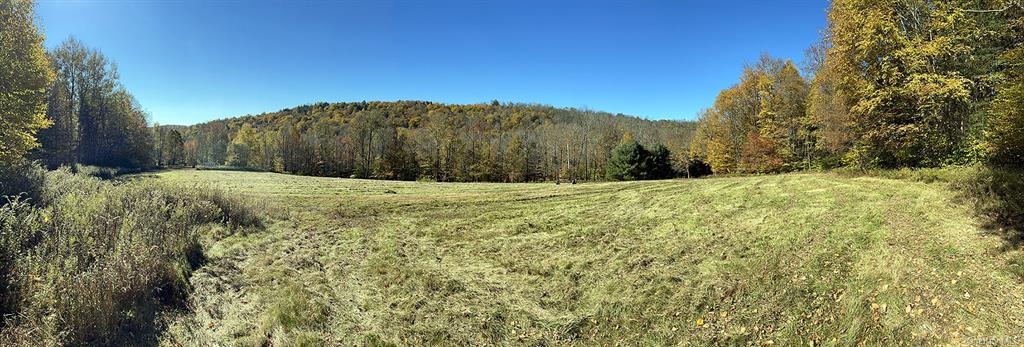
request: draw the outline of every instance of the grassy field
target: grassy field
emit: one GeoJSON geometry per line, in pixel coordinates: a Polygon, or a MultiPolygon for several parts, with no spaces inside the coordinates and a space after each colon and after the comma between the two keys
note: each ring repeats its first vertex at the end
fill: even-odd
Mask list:
{"type": "Polygon", "coordinates": [[[221,237],[215,230],[204,237],[208,261],[192,276],[191,312],[173,313],[160,343],[167,345],[462,345],[579,344],[592,345],[747,344],[816,345],[969,344],[988,341],[1024,343],[1024,258],[1019,250],[1005,250],[1003,240],[981,229],[968,208],[955,202],[944,185],[814,174],[619,183],[555,184],[451,184],[301,177],[270,173],[181,170],[150,175],[144,178],[226,190],[246,197],[274,219],[264,231],[221,237]]]}

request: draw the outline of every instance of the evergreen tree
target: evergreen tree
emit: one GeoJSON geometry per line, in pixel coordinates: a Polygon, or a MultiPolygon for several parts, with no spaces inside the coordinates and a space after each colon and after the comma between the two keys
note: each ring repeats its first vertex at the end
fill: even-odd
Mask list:
{"type": "Polygon", "coordinates": [[[622,143],[614,148],[607,165],[606,174],[606,178],[610,180],[636,180],[646,178],[647,174],[646,160],[648,156],[645,149],[637,142],[627,138],[626,142],[622,143]]]}
{"type": "Polygon", "coordinates": [[[673,168],[671,153],[667,147],[661,144],[656,144],[651,148],[648,158],[650,163],[648,167],[649,172],[647,176],[650,179],[666,179],[675,177],[675,172],[673,168]]]}

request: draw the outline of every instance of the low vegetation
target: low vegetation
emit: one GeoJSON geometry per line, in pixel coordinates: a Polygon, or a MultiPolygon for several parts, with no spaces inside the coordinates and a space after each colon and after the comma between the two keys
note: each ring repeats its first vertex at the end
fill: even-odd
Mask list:
{"type": "Polygon", "coordinates": [[[265,173],[182,170],[158,173],[143,180],[189,185],[201,182],[266,204],[278,217],[264,232],[212,240],[208,250],[209,262],[190,278],[195,292],[190,313],[180,314],[160,341],[166,345],[282,345],[299,344],[372,345],[613,344],[629,341],[644,344],[707,344],[852,345],[969,344],[977,338],[1014,338],[1024,327],[1024,255],[990,230],[947,184],[825,174],[795,174],[693,180],[566,184],[458,184],[317,178],[265,173]]]}
{"type": "Polygon", "coordinates": [[[239,201],[209,189],[183,189],[156,182],[110,183],[62,169],[42,175],[40,194],[37,199],[13,197],[0,207],[0,313],[4,317],[0,326],[0,345],[63,345],[144,343],[155,339],[159,308],[184,307],[191,288],[188,283],[189,273],[204,260],[198,234],[222,224],[233,230],[258,226],[262,219],[239,201]]]}
{"type": "Polygon", "coordinates": [[[987,229],[1004,236],[1008,242],[1007,246],[1012,249],[1024,244],[1024,180],[1024,174],[1020,170],[1007,168],[978,166],[951,166],[940,168],[927,169],[875,170],[855,170],[851,169],[837,170],[835,172],[846,177],[880,177],[930,183],[937,182],[946,184],[952,191],[952,198],[973,208],[975,214],[987,229]]]}

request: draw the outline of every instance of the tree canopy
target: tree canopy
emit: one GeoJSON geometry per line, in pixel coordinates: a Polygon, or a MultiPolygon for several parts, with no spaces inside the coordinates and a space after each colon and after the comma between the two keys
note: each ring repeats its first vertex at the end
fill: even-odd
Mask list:
{"type": "Polygon", "coordinates": [[[120,83],[116,66],[107,57],[97,50],[89,48],[74,38],[69,38],[50,53],[52,60],[51,68],[56,74],[56,79],[47,88],[46,98],[48,106],[45,117],[55,125],[39,134],[43,147],[35,155],[51,168],[63,165],[82,164],[116,167],[146,167],[154,164],[159,157],[154,155],[153,149],[155,145],[146,114],[136,100],[120,83]]]}
{"type": "Polygon", "coordinates": [[[791,62],[764,56],[756,64],[746,67],[737,84],[721,92],[711,108],[701,114],[689,155],[708,163],[715,172],[780,172],[812,167],[832,167],[843,165],[865,168],[933,167],[954,164],[988,162],[1000,165],[1024,165],[1021,159],[1021,26],[1022,7],[1017,1],[916,1],[833,0],[828,15],[828,27],[820,42],[808,50],[807,67],[803,76],[791,62]]]}
{"type": "Polygon", "coordinates": [[[195,164],[219,165],[224,164],[307,175],[399,179],[428,179],[440,181],[485,181],[508,182],[603,179],[612,150],[625,133],[635,134],[638,143],[651,146],[662,145],[664,161],[661,175],[667,177],[677,169],[685,169],[688,140],[694,124],[681,121],[655,121],[588,110],[557,108],[551,106],[492,102],[484,104],[455,105],[418,101],[389,102],[318,103],[257,115],[208,122],[183,129],[182,133],[186,148],[192,148],[195,153],[184,155],[195,164]]]}
{"type": "Polygon", "coordinates": [[[42,44],[44,39],[34,23],[34,4],[29,1],[1,1],[0,6],[0,166],[17,162],[30,150],[38,146],[36,132],[50,125],[45,117],[46,107],[46,89],[53,77],[45,51],[42,44]]]}

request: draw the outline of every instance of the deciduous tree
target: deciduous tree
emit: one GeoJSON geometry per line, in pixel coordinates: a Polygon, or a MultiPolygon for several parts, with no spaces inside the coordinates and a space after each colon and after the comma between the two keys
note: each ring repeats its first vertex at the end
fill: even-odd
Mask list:
{"type": "Polygon", "coordinates": [[[46,89],[53,77],[48,60],[42,45],[43,37],[38,31],[34,22],[34,3],[28,0],[0,1],[0,166],[17,163],[28,151],[39,145],[34,135],[40,130],[51,124],[45,117],[46,109],[46,89]]]}

